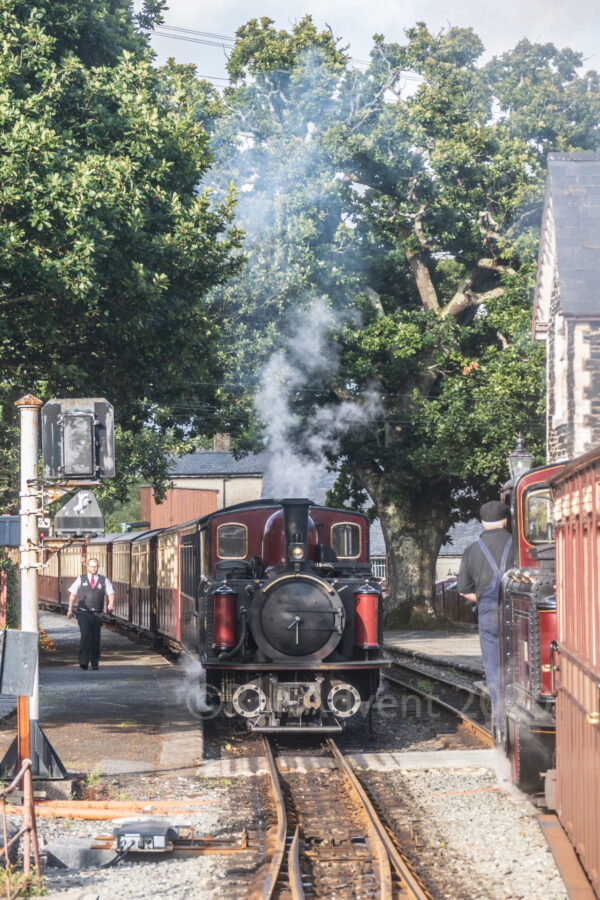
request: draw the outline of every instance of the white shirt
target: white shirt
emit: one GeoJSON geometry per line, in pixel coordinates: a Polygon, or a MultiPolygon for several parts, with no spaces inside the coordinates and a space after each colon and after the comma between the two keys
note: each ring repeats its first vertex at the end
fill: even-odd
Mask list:
{"type": "MultiPolygon", "coordinates": [[[[83,576],[79,576],[70,586],[68,589],[68,593],[76,596],[80,589],[81,585],[81,581],[83,576]]],[[[104,576],[95,575],[94,578],[103,577],[105,581],[105,593],[109,595],[115,593],[114,588],[108,577],[104,576]]],[[[88,581],[91,577],[88,573],[87,577],[88,581]]]]}

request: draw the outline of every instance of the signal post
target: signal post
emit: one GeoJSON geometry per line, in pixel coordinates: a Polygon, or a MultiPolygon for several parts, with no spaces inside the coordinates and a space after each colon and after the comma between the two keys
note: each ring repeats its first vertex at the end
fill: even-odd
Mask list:
{"type": "Polygon", "coordinates": [[[39,411],[43,404],[41,400],[29,394],[15,401],[20,413],[21,446],[20,451],[20,551],[21,631],[36,633],[34,657],[30,662],[34,670],[32,695],[17,697],[18,761],[17,768],[21,765],[24,758],[34,759],[32,753],[32,738],[39,720],[39,624],[38,613],[39,593],[38,570],[40,563],[38,549],[38,507],[37,474],[39,411]]]}

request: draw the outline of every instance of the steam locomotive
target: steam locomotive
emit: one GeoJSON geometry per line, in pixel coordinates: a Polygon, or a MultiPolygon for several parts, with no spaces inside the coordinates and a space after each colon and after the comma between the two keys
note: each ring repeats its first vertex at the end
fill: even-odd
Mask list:
{"type": "Polygon", "coordinates": [[[210,693],[247,721],[249,727],[258,731],[337,731],[376,693],[380,668],[386,664],[382,654],[382,601],[379,585],[371,576],[368,560],[368,523],[362,515],[311,505],[307,499],[289,499],[276,503],[243,504],[211,515],[205,523],[206,558],[211,561],[199,596],[199,647],[210,693]]]}
{"type": "Polygon", "coordinates": [[[85,556],[96,556],[115,587],[115,618],[123,624],[162,641],[181,647],[201,660],[206,677],[206,702],[244,721],[256,731],[338,731],[375,696],[384,659],[382,633],[383,610],[381,588],[369,569],[368,520],[361,514],[319,506],[303,499],[251,501],[222,509],[191,522],[161,530],[99,537],[84,544],[71,544],[50,555],[41,580],[40,600],[47,608],[66,608],[68,584],[82,571],[85,556]]]}

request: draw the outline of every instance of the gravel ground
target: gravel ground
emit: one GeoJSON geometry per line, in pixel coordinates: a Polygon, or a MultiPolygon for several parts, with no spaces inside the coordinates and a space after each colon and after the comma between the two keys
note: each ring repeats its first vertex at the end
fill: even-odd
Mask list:
{"type": "Polygon", "coordinates": [[[432,893],[442,900],[568,900],[568,896],[536,818],[536,811],[528,799],[516,790],[499,790],[496,774],[484,769],[434,770],[379,774],[363,773],[363,780],[373,795],[398,823],[411,822],[417,846],[413,851],[415,863],[432,893]]]}
{"type": "MultiPolygon", "coordinates": [[[[254,839],[252,851],[230,855],[199,856],[194,858],[144,862],[120,862],[113,868],[60,869],[44,867],[44,884],[46,892],[59,893],[71,891],[87,892],[98,895],[103,900],[144,900],[149,897],[177,900],[232,897],[238,893],[235,887],[245,869],[252,871],[256,863],[257,843],[254,839]]],[[[155,784],[151,791],[137,779],[128,783],[122,780],[118,794],[127,799],[148,798],[149,794],[155,799],[196,799],[202,807],[202,813],[194,815],[189,814],[174,816],[173,825],[195,825],[198,837],[205,836],[239,838],[244,827],[251,831],[262,828],[264,779],[252,779],[178,780],[170,783],[161,782],[158,791],[155,784]]],[[[51,842],[71,837],[78,839],[87,838],[91,844],[96,835],[111,834],[115,823],[39,818],[38,825],[41,852],[51,842]]],[[[114,797],[115,786],[113,782],[110,787],[114,797]]]]}
{"type": "MultiPolygon", "coordinates": [[[[496,775],[485,769],[440,770],[365,772],[361,775],[374,795],[399,824],[410,820],[417,842],[414,859],[426,861],[426,879],[434,895],[442,900],[564,900],[567,896],[535,817],[537,813],[529,801],[516,791],[499,790],[496,775]]],[[[46,892],[88,892],[105,900],[140,900],[151,897],[173,900],[237,900],[247,896],[247,887],[260,855],[259,833],[264,826],[267,790],[265,779],[254,777],[229,779],[169,778],[159,774],[146,777],[123,775],[107,777],[85,787],[88,799],[154,800],[196,798],[202,813],[175,818],[174,823],[196,826],[198,836],[239,837],[243,828],[249,831],[251,849],[243,853],[151,862],[122,862],[112,869],[44,870],[46,892]]],[[[438,750],[480,746],[445,716],[431,719],[426,709],[404,701],[401,694],[386,685],[384,691],[397,702],[375,715],[375,739],[370,741],[365,720],[354,720],[339,742],[346,752],[438,750]]],[[[257,737],[225,720],[206,723],[204,758],[255,756],[261,752],[257,737]]],[[[96,835],[112,833],[111,822],[38,819],[41,849],[50,842],[70,837],[93,839],[96,835]]],[[[281,750],[318,755],[320,742],[309,740],[304,748],[283,746],[281,750]]]]}

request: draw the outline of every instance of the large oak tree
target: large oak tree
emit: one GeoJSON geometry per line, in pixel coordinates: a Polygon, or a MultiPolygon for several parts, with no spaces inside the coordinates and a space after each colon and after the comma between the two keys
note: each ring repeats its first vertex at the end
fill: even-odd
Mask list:
{"type": "Polygon", "coordinates": [[[294,365],[305,369],[303,387],[289,396],[297,417],[288,437],[305,449],[326,420],[319,412],[378,393],[381,405],[368,426],[350,427],[328,446],[330,460],[341,468],[335,500],[372,496],[384,530],[390,567],[391,605],[398,619],[430,614],[436,556],[449,527],[495,493],[507,474],[505,460],[519,429],[541,454],[543,426],[543,372],[541,352],[529,339],[528,328],[547,151],[598,147],[600,92],[597,73],[580,74],[581,55],[523,41],[512,51],[482,66],[483,45],[472,30],[452,28],[434,36],[422,23],[407,31],[405,45],[389,44],[376,35],[367,71],[356,70],[329,31],[319,33],[307,17],[288,32],[277,31],[269,20],[253,20],[241,29],[228,65],[233,87],[224,93],[225,118],[215,134],[221,187],[233,175],[242,188],[241,223],[249,228],[247,268],[215,298],[232,327],[227,349],[232,374],[231,425],[241,422],[250,402],[232,388],[256,369],[272,350],[289,342],[290,311],[318,296],[340,313],[342,326],[329,335],[341,365],[324,370],[297,357],[294,365]]]}

